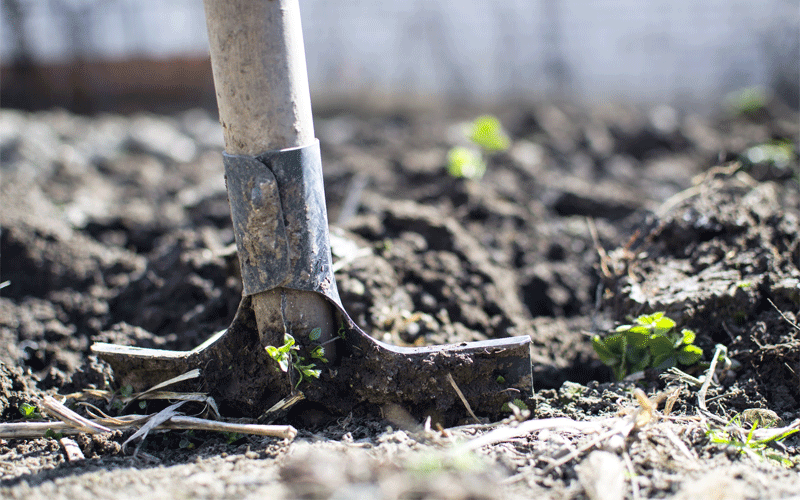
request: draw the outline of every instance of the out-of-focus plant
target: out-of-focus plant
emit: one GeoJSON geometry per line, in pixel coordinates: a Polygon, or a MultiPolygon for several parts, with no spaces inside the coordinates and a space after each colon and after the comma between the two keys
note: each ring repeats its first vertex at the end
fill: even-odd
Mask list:
{"type": "Polygon", "coordinates": [[[788,168],[791,162],[797,158],[791,141],[785,140],[783,141],[775,141],[754,146],[749,148],[744,152],[743,157],[746,163],[753,165],[758,164],[764,164],[775,167],[782,170],[788,168]]]}
{"type": "Polygon", "coordinates": [[[769,98],[765,88],[758,86],[747,87],[730,93],[725,97],[725,102],[730,111],[737,116],[752,116],[757,114],[766,108],[769,98]]]}
{"type": "Polygon", "coordinates": [[[471,142],[470,146],[457,146],[450,149],[447,156],[448,173],[452,176],[459,178],[480,179],[485,174],[486,168],[485,155],[507,150],[510,144],[510,140],[498,118],[490,115],[482,115],[465,127],[464,135],[471,142]]]}

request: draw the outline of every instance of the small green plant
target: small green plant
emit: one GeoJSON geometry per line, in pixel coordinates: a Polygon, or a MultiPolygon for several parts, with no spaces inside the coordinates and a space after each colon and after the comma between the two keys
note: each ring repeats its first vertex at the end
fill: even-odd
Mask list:
{"type": "Polygon", "coordinates": [[[674,331],[676,323],[661,312],[639,316],[633,325],[621,325],[610,335],[604,338],[596,335],[591,339],[595,351],[602,362],[611,368],[617,381],[630,374],[652,368],[663,370],[671,368],[679,364],[688,366],[697,363],[703,354],[702,349],[694,345],[696,334],[687,328],[679,332],[674,331]]]}
{"type": "Polygon", "coordinates": [[[41,414],[38,411],[37,407],[28,403],[23,403],[19,405],[19,411],[23,418],[28,419],[41,418],[41,414]]]}
{"type": "MultiPolygon", "coordinates": [[[[266,351],[269,356],[278,363],[279,369],[284,372],[288,372],[290,364],[296,370],[299,376],[295,388],[299,386],[301,382],[320,377],[322,371],[317,369],[314,362],[309,363],[299,355],[299,348],[296,344],[294,337],[287,333],[284,336],[284,343],[281,347],[267,346],[266,351]]],[[[312,352],[312,357],[326,363],[327,361],[324,357],[324,350],[321,346],[317,346],[312,352]]]]}
{"type": "Polygon", "coordinates": [[[770,443],[779,443],[791,435],[797,433],[800,429],[791,429],[784,432],[779,432],[762,439],[757,439],[755,435],[758,425],[758,421],[754,422],[745,437],[742,431],[746,430],[740,426],[741,417],[738,415],[731,420],[730,425],[723,428],[709,428],[706,435],[712,443],[725,445],[737,449],[741,453],[776,461],[787,467],[793,467],[795,462],[771,447],[770,443]]]}
{"type": "Polygon", "coordinates": [[[512,405],[516,407],[519,411],[524,411],[528,410],[527,405],[520,399],[514,399],[512,402],[506,403],[501,407],[501,410],[507,412],[511,412],[513,411],[511,407],[512,405]]]}
{"type": "Polygon", "coordinates": [[[337,333],[338,337],[342,340],[346,340],[346,332],[344,323],[340,323],[339,329],[338,329],[337,333]]]}
{"type": "Polygon", "coordinates": [[[448,172],[452,177],[461,178],[478,179],[482,178],[486,170],[486,165],[480,152],[464,147],[458,146],[450,149],[447,156],[448,168],[448,172]]]}
{"type": "Polygon", "coordinates": [[[53,431],[52,429],[47,429],[45,432],[44,437],[47,438],[52,439],[56,439],[56,440],[60,439],[64,436],[63,433],[53,431]]]}
{"type": "Polygon", "coordinates": [[[459,178],[480,179],[485,173],[486,169],[485,154],[499,152],[508,149],[510,141],[500,122],[496,117],[489,115],[483,115],[475,119],[465,130],[465,135],[475,147],[469,147],[457,146],[450,149],[447,156],[448,172],[451,176],[459,178]]]}
{"type": "Polygon", "coordinates": [[[791,141],[785,140],[781,141],[774,141],[753,146],[745,150],[741,158],[746,165],[755,165],[762,164],[771,166],[781,170],[787,170],[796,158],[795,150],[791,141]]]}
{"type": "Polygon", "coordinates": [[[730,111],[736,115],[752,116],[760,112],[766,108],[769,97],[764,87],[754,86],[752,87],[747,87],[731,93],[726,96],[725,101],[730,111]]]}
{"type": "Polygon", "coordinates": [[[231,445],[244,438],[245,436],[246,435],[235,432],[222,432],[226,439],[227,443],[227,444],[231,445]]]}

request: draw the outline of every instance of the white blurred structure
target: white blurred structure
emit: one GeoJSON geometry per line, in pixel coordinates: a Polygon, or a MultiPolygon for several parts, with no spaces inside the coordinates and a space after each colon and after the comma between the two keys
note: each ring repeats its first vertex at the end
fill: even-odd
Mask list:
{"type": "MultiPolygon", "coordinates": [[[[772,86],[797,84],[800,7],[796,0],[301,0],[309,74],[314,100],[369,99],[401,103],[405,100],[469,100],[480,104],[518,98],[533,100],[556,97],[592,102],[609,99],[643,103],[662,102],[684,105],[713,105],[726,92],[753,85],[772,86]]],[[[23,51],[36,62],[64,62],[74,58],[108,60],[206,55],[207,38],[201,0],[4,0],[0,18],[0,56],[5,66],[23,51]]]]}

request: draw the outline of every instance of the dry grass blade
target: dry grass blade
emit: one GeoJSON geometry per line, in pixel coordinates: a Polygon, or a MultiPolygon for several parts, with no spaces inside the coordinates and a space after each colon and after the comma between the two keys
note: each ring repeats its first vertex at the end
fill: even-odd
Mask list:
{"type": "Polygon", "coordinates": [[[200,375],[200,369],[196,368],[187,372],[183,374],[172,378],[160,383],[144,391],[134,398],[135,399],[140,398],[147,394],[154,392],[174,384],[199,377],[200,375]]]}
{"type": "Polygon", "coordinates": [[[79,415],[71,410],[51,396],[45,396],[42,403],[42,406],[45,412],[67,424],[83,432],[93,434],[107,432],[112,432],[109,428],[91,421],[79,415]]]}
{"type": "Polygon", "coordinates": [[[712,380],[715,376],[716,366],[721,355],[726,357],[727,353],[727,348],[720,344],[718,344],[714,353],[713,358],[707,371],[702,385],[698,393],[698,405],[703,415],[719,423],[728,424],[725,420],[713,414],[707,409],[706,400],[707,392],[712,380]]]}
{"type": "Polygon", "coordinates": [[[449,382],[457,394],[470,416],[474,419],[476,423],[481,423],[481,420],[476,416],[471,407],[469,403],[458,386],[450,373],[448,373],[447,378],[449,382]]]}
{"type": "Polygon", "coordinates": [[[752,431],[752,438],[758,441],[767,441],[778,440],[789,435],[800,431],[800,419],[795,419],[790,425],[776,428],[766,428],[756,429],[752,431]]]}
{"type": "Polygon", "coordinates": [[[157,391],[144,393],[136,397],[141,400],[164,400],[191,401],[205,403],[210,409],[215,418],[221,418],[218,408],[214,399],[206,393],[188,393],[165,391],[157,391]]]}
{"type": "Polygon", "coordinates": [[[123,443],[122,446],[123,451],[125,451],[128,444],[129,443],[141,437],[141,441],[134,452],[135,456],[138,452],[139,447],[151,430],[153,430],[177,414],[177,409],[186,402],[184,401],[180,401],[151,416],[144,425],[123,443]]]}

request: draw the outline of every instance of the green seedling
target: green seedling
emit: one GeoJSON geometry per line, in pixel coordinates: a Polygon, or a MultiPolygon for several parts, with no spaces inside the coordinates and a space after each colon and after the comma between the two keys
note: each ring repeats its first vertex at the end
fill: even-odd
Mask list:
{"type": "Polygon", "coordinates": [[[457,178],[480,179],[485,174],[486,168],[485,155],[506,150],[510,144],[510,140],[498,119],[490,115],[484,115],[475,119],[465,130],[465,136],[475,147],[469,147],[457,146],[450,149],[447,156],[448,173],[452,176],[457,178]]]}
{"type": "Polygon", "coordinates": [[[771,166],[781,170],[787,170],[796,158],[796,156],[793,145],[790,141],[785,140],[783,141],[774,141],[767,143],[761,144],[748,148],[741,157],[745,165],[754,165],[763,164],[771,166]]]}
{"type": "Polygon", "coordinates": [[[448,166],[448,173],[453,177],[459,178],[478,179],[482,178],[486,170],[486,165],[480,152],[464,147],[458,147],[450,148],[447,156],[448,166]]]}
{"type": "Polygon", "coordinates": [[[762,111],[766,108],[769,98],[767,93],[763,87],[754,86],[752,87],[747,87],[731,93],[726,96],[725,101],[732,113],[738,116],[754,115],[762,111]]]}
{"type": "MultiPolygon", "coordinates": [[[[322,371],[317,369],[314,362],[309,363],[298,354],[299,348],[296,344],[294,337],[287,333],[284,336],[284,343],[281,347],[267,346],[266,351],[271,358],[278,363],[278,368],[284,372],[288,372],[290,364],[297,372],[299,377],[294,389],[299,386],[301,382],[320,377],[322,371]]],[[[324,349],[320,345],[312,351],[312,356],[324,362],[328,362],[324,357],[324,349]]]]}
{"type": "Polygon", "coordinates": [[[23,403],[18,407],[19,411],[23,418],[28,419],[41,418],[41,414],[38,411],[37,407],[28,403],[23,403]]]}
{"type": "Polygon", "coordinates": [[[344,323],[341,323],[337,332],[338,337],[342,340],[346,340],[346,332],[344,323]]]}
{"type": "Polygon", "coordinates": [[[44,437],[47,438],[52,439],[56,439],[56,440],[60,439],[64,436],[63,433],[53,431],[52,429],[47,429],[45,432],[44,437]]]}
{"type": "Polygon", "coordinates": [[[489,115],[484,115],[475,119],[472,123],[469,138],[472,142],[487,152],[497,152],[507,150],[510,144],[510,141],[500,122],[496,117],[489,115]]]}
{"type": "Polygon", "coordinates": [[[522,400],[518,399],[514,399],[512,402],[506,403],[502,406],[501,410],[507,412],[513,412],[511,405],[515,406],[519,411],[524,411],[529,410],[527,406],[522,400]]]}
{"type": "Polygon", "coordinates": [[[245,437],[244,435],[236,432],[222,432],[226,439],[227,443],[227,444],[231,445],[235,443],[245,437]]]}
{"type": "Polygon", "coordinates": [[[721,429],[709,428],[706,435],[712,443],[724,445],[737,449],[743,454],[776,461],[787,467],[793,467],[795,462],[782,453],[772,448],[770,443],[779,443],[788,437],[800,431],[800,429],[790,429],[785,432],[779,433],[763,439],[756,439],[755,434],[759,422],[754,422],[746,436],[743,436],[743,430],[740,426],[740,419],[738,415],[731,420],[731,425],[721,429]]]}
{"type": "Polygon", "coordinates": [[[642,371],[649,368],[664,370],[674,367],[678,364],[689,366],[697,363],[703,354],[702,349],[694,345],[696,335],[692,330],[684,329],[679,332],[674,331],[676,323],[661,312],[639,316],[633,325],[623,325],[618,327],[615,332],[604,338],[596,335],[591,339],[594,349],[601,361],[612,369],[616,380],[620,380],[630,374],[642,371]]]}

